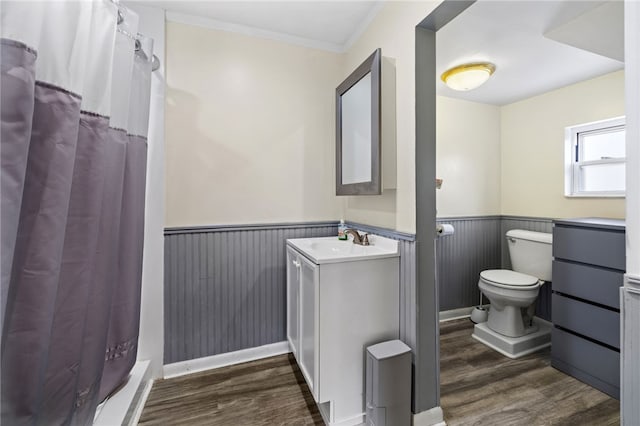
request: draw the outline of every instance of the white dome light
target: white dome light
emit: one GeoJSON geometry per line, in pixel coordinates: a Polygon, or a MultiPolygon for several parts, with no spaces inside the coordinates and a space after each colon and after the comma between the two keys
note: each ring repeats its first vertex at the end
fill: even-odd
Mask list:
{"type": "Polygon", "coordinates": [[[449,87],[454,90],[461,91],[466,91],[474,89],[480,86],[486,82],[495,70],[495,65],[488,63],[471,63],[454,67],[444,72],[441,76],[442,81],[449,87]]]}

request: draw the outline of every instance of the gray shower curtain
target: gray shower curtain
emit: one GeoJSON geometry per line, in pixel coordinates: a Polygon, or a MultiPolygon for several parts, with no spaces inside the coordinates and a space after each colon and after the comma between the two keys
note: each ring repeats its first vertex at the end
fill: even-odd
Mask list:
{"type": "MultiPolygon", "coordinates": [[[[111,319],[108,333],[105,365],[100,392],[100,400],[105,397],[118,386],[127,375],[135,363],[140,316],[143,242],[144,238],[144,213],[145,202],[146,168],[141,166],[147,163],[147,139],[141,134],[147,134],[147,121],[144,117],[145,112],[131,104],[130,119],[134,124],[130,133],[126,135],[126,150],[123,168],[124,182],[121,199],[121,215],[118,245],[118,277],[114,282],[111,309],[111,319]]],[[[134,58],[131,100],[144,99],[148,101],[150,97],[150,86],[151,62],[144,56],[138,55],[134,58]]],[[[142,44],[150,44],[150,39],[142,39],[142,44]]]]}
{"type": "MultiPolygon", "coordinates": [[[[1,424],[18,425],[92,424],[97,404],[124,381],[136,360],[140,305],[141,272],[144,231],[144,204],[151,51],[137,50],[132,27],[116,32],[117,6],[96,0],[92,3],[63,2],[44,5],[55,13],[79,17],[70,48],[77,49],[78,41],[87,38],[83,56],[74,51],[73,59],[81,57],[92,66],[97,60],[110,69],[108,89],[97,87],[105,70],[88,65],[82,84],[59,85],[78,76],[53,75],[67,68],[37,61],[56,61],[64,65],[67,58],[38,53],[47,47],[45,37],[38,47],[23,43],[14,17],[29,7],[38,8],[41,4],[3,4],[1,54],[1,197],[2,301],[0,316],[2,321],[1,374],[1,424]],[[17,39],[7,38],[7,27],[14,26],[17,39]],[[93,46],[113,45],[112,50],[93,49],[93,46]],[[79,18],[90,16],[92,27],[79,18]],[[124,74],[130,76],[127,82],[117,80],[124,74]]],[[[126,20],[137,25],[137,16],[122,8],[126,20]]]]}

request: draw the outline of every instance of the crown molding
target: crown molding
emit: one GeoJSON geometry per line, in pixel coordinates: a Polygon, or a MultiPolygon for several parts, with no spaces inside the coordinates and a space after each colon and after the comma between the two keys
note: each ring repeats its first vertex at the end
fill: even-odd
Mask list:
{"type": "Polygon", "coordinates": [[[323,50],[336,53],[344,53],[344,46],[336,43],[325,42],[262,29],[249,26],[220,21],[215,19],[175,12],[167,11],[166,16],[167,21],[196,26],[217,30],[237,33],[249,36],[278,41],[299,46],[323,50]]]}
{"type": "Polygon", "coordinates": [[[342,48],[341,52],[345,52],[349,50],[362,35],[373,21],[383,7],[385,2],[379,1],[371,10],[365,18],[358,26],[343,46],[340,47],[342,48]]]}

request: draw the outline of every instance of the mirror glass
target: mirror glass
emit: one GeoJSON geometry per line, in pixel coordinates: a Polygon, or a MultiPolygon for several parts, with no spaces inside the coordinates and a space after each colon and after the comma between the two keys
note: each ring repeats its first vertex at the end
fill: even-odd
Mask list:
{"type": "Polygon", "coordinates": [[[367,58],[359,67],[340,84],[336,90],[336,195],[381,195],[381,172],[380,168],[381,152],[380,138],[381,122],[381,96],[380,92],[381,82],[381,50],[377,49],[374,53],[367,58]]]}
{"type": "Polygon", "coordinates": [[[361,183],[371,181],[371,74],[370,72],[342,95],[342,184],[361,183]]]}

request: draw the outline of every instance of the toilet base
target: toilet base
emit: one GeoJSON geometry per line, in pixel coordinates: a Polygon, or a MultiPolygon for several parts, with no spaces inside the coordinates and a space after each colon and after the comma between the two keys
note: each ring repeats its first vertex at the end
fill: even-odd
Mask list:
{"type": "Polygon", "coordinates": [[[551,323],[534,316],[533,323],[538,327],[537,331],[518,337],[511,337],[505,336],[490,329],[486,323],[475,324],[472,337],[476,340],[504,355],[512,359],[516,359],[545,348],[551,345],[551,323]]]}

